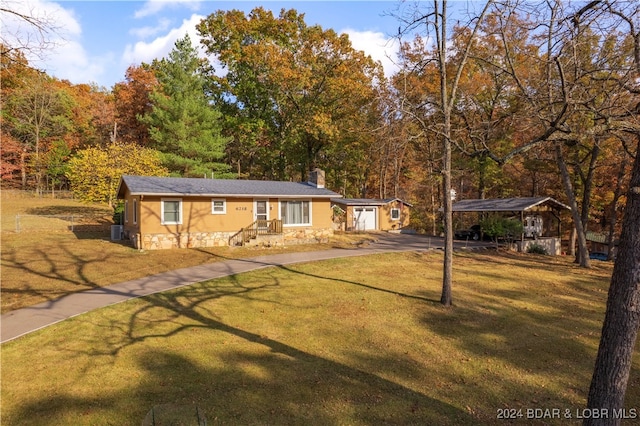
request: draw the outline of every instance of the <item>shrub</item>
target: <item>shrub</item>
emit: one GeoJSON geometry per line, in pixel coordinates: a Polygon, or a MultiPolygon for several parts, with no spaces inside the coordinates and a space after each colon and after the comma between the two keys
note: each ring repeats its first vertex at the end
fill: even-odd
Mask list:
{"type": "Polygon", "coordinates": [[[523,229],[523,225],[518,219],[508,218],[496,215],[492,215],[480,222],[483,233],[487,235],[496,241],[501,238],[511,241],[513,238],[521,233],[523,229]]]}
{"type": "Polygon", "coordinates": [[[112,218],[114,224],[118,225],[123,224],[124,207],[124,203],[119,202],[121,203],[116,203],[113,208],[114,212],[112,218]]]}
{"type": "Polygon", "coordinates": [[[546,255],[549,253],[545,247],[538,244],[531,244],[527,249],[527,253],[533,254],[537,254],[546,255]]]}

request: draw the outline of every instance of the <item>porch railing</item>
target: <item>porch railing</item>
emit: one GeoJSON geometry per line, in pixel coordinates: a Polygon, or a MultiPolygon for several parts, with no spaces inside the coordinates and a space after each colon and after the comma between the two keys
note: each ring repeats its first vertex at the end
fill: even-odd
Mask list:
{"type": "Polygon", "coordinates": [[[234,246],[243,245],[252,239],[256,239],[258,235],[269,235],[282,234],[282,221],[275,219],[273,220],[257,220],[248,226],[243,228],[229,238],[229,245],[234,246]]]}

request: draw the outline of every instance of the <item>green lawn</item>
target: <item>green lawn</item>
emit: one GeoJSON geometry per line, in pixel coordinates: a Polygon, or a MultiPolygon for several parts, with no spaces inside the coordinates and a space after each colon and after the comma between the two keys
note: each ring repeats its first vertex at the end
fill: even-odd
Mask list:
{"type": "Polygon", "coordinates": [[[92,289],[176,269],[233,258],[243,258],[269,254],[307,250],[319,250],[332,247],[350,247],[354,242],[373,237],[365,235],[338,234],[327,244],[293,246],[263,249],[257,248],[232,248],[226,247],[186,250],[159,250],[144,252],[136,250],[125,242],[109,242],[113,210],[102,204],[86,204],[70,199],[52,199],[47,196],[40,198],[26,192],[14,191],[1,191],[1,253],[2,281],[0,307],[2,313],[47,301],[51,301],[68,294],[92,289]],[[45,217],[41,215],[74,215],[75,224],[73,233],[69,228],[70,222],[54,217],[45,217]],[[16,215],[23,215],[21,232],[16,232],[16,215]],[[24,215],[30,215],[26,221],[24,215]]]}
{"type": "MultiPolygon", "coordinates": [[[[210,424],[334,424],[347,425],[414,424],[505,424],[496,418],[499,408],[530,409],[562,408],[574,411],[584,406],[599,337],[611,267],[603,262],[591,271],[584,271],[565,261],[542,256],[507,254],[463,254],[455,256],[454,308],[439,305],[442,255],[402,253],[333,260],[264,270],[195,285],[102,309],[61,323],[2,345],[2,425],[138,425],[153,406],[172,404],[176,411],[199,408],[210,424]]],[[[628,409],[640,402],[640,354],[636,356],[627,395],[628,409]]],[[[516,424],[536,423],[523,417],[516,424]]]]}

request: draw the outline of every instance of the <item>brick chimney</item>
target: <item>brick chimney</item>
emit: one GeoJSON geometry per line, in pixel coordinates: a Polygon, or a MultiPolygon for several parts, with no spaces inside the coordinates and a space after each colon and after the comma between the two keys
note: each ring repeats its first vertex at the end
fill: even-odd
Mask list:
{"type": "Polygon", "coordinates": [[[325,172],[319,168],[315,168],[315,169],[309,172],[309,174],[308,183],[316,187],[317,188],[324,188],[325,186],[325,172]]]}

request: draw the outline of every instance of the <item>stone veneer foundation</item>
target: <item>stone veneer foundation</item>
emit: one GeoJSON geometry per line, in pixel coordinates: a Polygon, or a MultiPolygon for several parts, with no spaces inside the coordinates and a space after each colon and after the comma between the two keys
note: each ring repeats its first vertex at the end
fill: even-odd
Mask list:
{"type": "MultiPolygon", "coordinates": [[[[172,233],[150,234],[131,234],[129,238],[136,249],[145,250],[154,250],[180,248],[200,248],[228,246],[229,238],[236,233],[230,232],[196,232],[176,234],[172,233]]],[[[261,235],[245,244],[248,246],[279,246],[283,245],[319,243],[327,242],[334,233],[333,229],[290,229],[283,230],[283,234],[273,235],[261,235]]]]}

